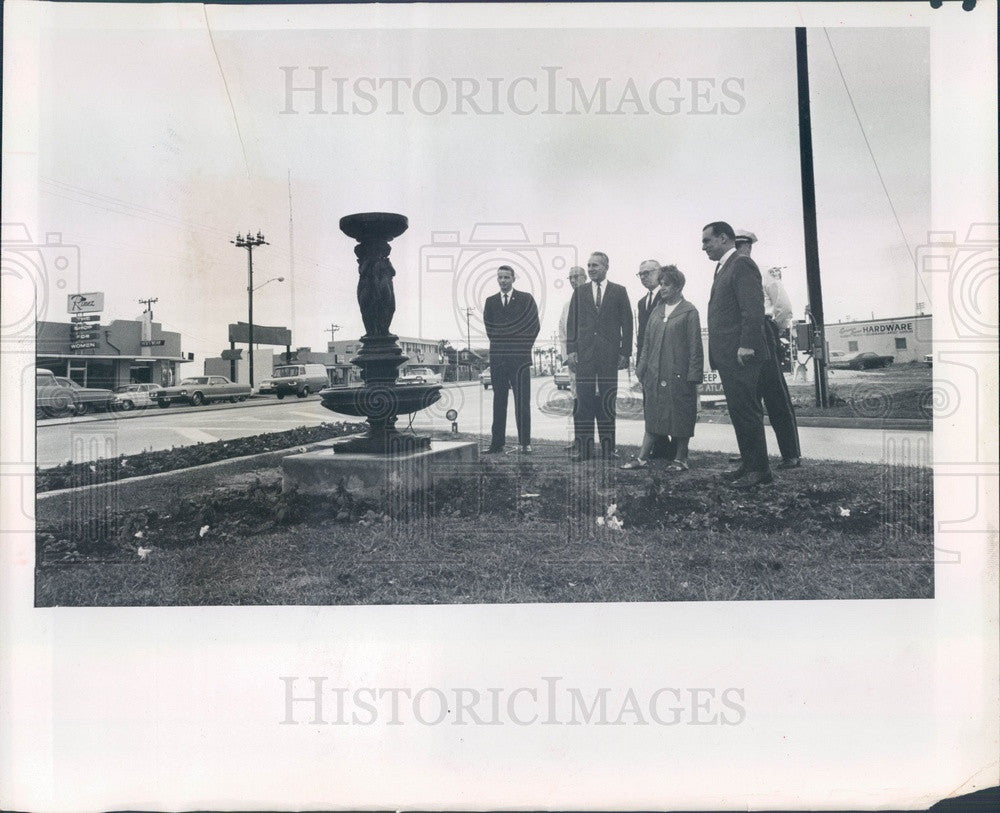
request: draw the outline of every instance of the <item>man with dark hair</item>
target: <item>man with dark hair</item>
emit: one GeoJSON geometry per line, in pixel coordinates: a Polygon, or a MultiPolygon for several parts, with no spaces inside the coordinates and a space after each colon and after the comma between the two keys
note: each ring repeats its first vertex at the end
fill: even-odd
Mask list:
{"type": "Polygon", "coordinates": [[[574,414],[574,438],[573,460],[582,460],[590,457],[593,443],[595,422],[602,454],[609,460],[615,457],[615,429],[618,370],[627,369],[631,352],[633,322],[631,308],[625,287],[606,281],[610,259],[602,252],[594,252],[589,259],[587,267],[590,283],[579,286],[573,292],[567,322],[567,346],[569,361],[577,376],[577,402],[574,414]]]}
{"type": "Polygon", "coordinates": [[[524,453],[531,453],[530,385],[531,351],[540,328],[537,306],[531,294],[514,290],[515,271],[509,265],[503,265],[498,268],[497,277],[500,292],[486,299],[483,314],[484,324],[490,343],[490,371],[493,390],[493,417],[490,446],[482,451],[486,454],[503,453],[505,443],[508,391],[513,389],[515,419],[520,447],[524,453]]]}
{"type": "Polygon", "coordinates": [[[738,469],[723,474],[723,478],[747,486],[771,483],[773,478],[768,460],[761,403],[758,387],[762,363],[769,357],[764,331],[764,299],[760,271],[752,259],[736,253],[734,229],[727,223],[718,221],[707,224],[702,230],[702,250],[717,264],[707,313],[710,367],[719,371],[729,413],[740,450],[741,463],[738,469]]]}
{"type": "MultiPolygon", "coordinates": [[[[800,464],[801,453],[794,409],[781,365],[781,333],[788,330],[792,315],[791,305],[780,279],[780,270],[771,268],[763,282],[765,309],[765,335],[768,341],[769,357],[762,365],[758,388],[777,441],[782,460],[777,468],[797,468],[800,464]]],[[[758,240],[754,232],[736,231],[735,242],[737,253],[747,257],[752,256],[752,246],[758,240]]]]}

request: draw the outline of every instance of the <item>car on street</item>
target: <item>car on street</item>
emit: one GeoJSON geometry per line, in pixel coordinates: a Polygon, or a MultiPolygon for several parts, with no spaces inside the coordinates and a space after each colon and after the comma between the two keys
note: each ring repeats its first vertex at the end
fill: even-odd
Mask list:
{"type": "Polygon", "coordinates": [[[554,383],[558,389],[569,389],[571,384],[570,372],[568,367],[563,367],[556,370],[554,374],[554,383]]]}
{"type": "Polygon", "coordinates": [[[126,385],[120,386],[115,389],[113,407],[124,411],[128,411],[138,408],[142,409],[151,406],[156,403],[156,392],[161,389],[160,385],[149,383],[133,383],[126,385]]]}
{"type": "Polygon", "coordinates": [[[112,406],[115,396],[110,389],[90,387],[85,387],[66,377],[56,376],[48,370],[36,369],[36,417],[60,417],[86,414],[92,410],[109,410],[112,406]]]}
{"type": "Polygon", "coordinates": [[[894,357],[882,355],[870,352],[846,353],[835,351],[830,353],[829,368],[837,369],[862,370],[884,368],[894,363],[894,357]]]}
{"type": "Polygon", "coordinates": [[[933,366],[933,354],[929,353],[924,355],[923,360],[925,365],[929,367],[933,366]]]}
{"type": "Polygon", "coordinates": [[[398,383],[403,384],[442,384],[442,378],[440,374],[435,372],[430,368],[424,367],[412,367],[407,369],[398,379],[398,383]]]}
{"type": "Polygon", "coordinates": [[[155,395],[158,407],[165,408],[174,403],[184,403],[197,406],[215,401],[243,401],[251,395],[252,389],[247,385],[234,383],[224,376],[209,375],[185,378],[177,386],[160,388],[155,395]]]}
{"type": "Polygon", "coordinates": [[[487,367],[480,375],[480,380],[484,389],[489,389],[491,385],[491,377],[490,368],[487,367]]]}
{"type": "Polygon", "coordinates": [[[292,393],[301,399],[330,385],[325,365],[316,363],[282,365],[275,367],[270,378],[261,381],[257,389],[258,394],[262,395],[275,394],[279,400],[292,393]]]}

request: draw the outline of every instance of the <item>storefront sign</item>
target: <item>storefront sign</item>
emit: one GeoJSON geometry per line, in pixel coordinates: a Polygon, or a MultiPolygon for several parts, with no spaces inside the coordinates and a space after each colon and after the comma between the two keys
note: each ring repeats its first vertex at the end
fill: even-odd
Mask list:
{"type": "Polygon", "coordinates": [[[101,317],[97,314],[87,314],[83,315],[76,315],[71,317],[71,322],[76,323],[84,323],[88,322],[99,321],[101,317]]]}
{"type": "Polygon", "coordinates": [[[717,371],[712,370],[705,372],[703,382],[700,386],[699,389],[701,395],[716,395],[720,396],[724,394],[720,377],[717,371]]]}
{"type": "Polygon", "coordinates": [[[839,328],[838,332],[841,337],[851,337],[867,335],[898,334],[913,333],[913,322],[909,321],[903,322],[887,322],[883,323],[843,326],[839,328]]]}
{"type": "Polygon", "coordinates": [[[103,311],[103,292],[89,292],[89,293],[68,294],[68,313],[72,314],[85,313],[93,313],[103,311]]]}
{"type": "Polygon", "coordinates": [[[140,341],[140,346],[145,347],[162,346],[165,344],[165,340],[159,339],[161,340],[148,340],[140,341]]]}
{"type": "Polygon", "coordinates": [[[96,348],[96,342],[79,341],[81,342],[74,342],[70,344],[70,348],[74,350],[81,349],[96,348]]]}

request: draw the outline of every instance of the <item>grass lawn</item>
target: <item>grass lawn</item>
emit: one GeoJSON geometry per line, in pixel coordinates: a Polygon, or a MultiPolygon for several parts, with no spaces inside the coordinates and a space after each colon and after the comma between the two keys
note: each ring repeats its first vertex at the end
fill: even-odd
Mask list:
{"type": "Polygon", "coordinates": [[[397,505],[391,515],[343,490],[324,499],[283,492],[274,468],[230,479],[209,492],[172,494],[156,507],[137,505],[112,515],[37,524],[36,599],[37,606],[451,603],[872,598],[933,598],[932,470],[815,460],[780,477],[774,486],[743,491],[715,481],[714,475],[728,467],[723,454],[699,454],[690,472],[676,474],[657,469],[631,471],[567,462],[560,444],[541,443],[531,458],[506,457],[442,474],[429,489],[397,505]]]}

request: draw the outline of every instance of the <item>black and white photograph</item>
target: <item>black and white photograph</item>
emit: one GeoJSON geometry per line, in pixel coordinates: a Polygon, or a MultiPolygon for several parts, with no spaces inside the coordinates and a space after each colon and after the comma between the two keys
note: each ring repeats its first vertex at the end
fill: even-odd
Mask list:
{"type": "Polygon", "coordinates": [[[42,810],[260,806],[435,808],[917,807],[996,784],[996,600],[997,280],[995,3],[353,4],[308,6],[5,3],[3,155],[3,578],[11,670],[0,738],[9,790],[0,806],[42,810]],[[90,788],[87,774],[121,759],[143,768],[90,788]],[[976,718],[947,729],[966,744],[952,753],[936,726],[976,718]],[[274,765],[261,771],[252,750],[275,747],[274,765]],[[39,713],[54,727],[38,742],[30,730],[39,713]],[[711,773],[714,753],[734,767],[725,778],[711,773]]]}

